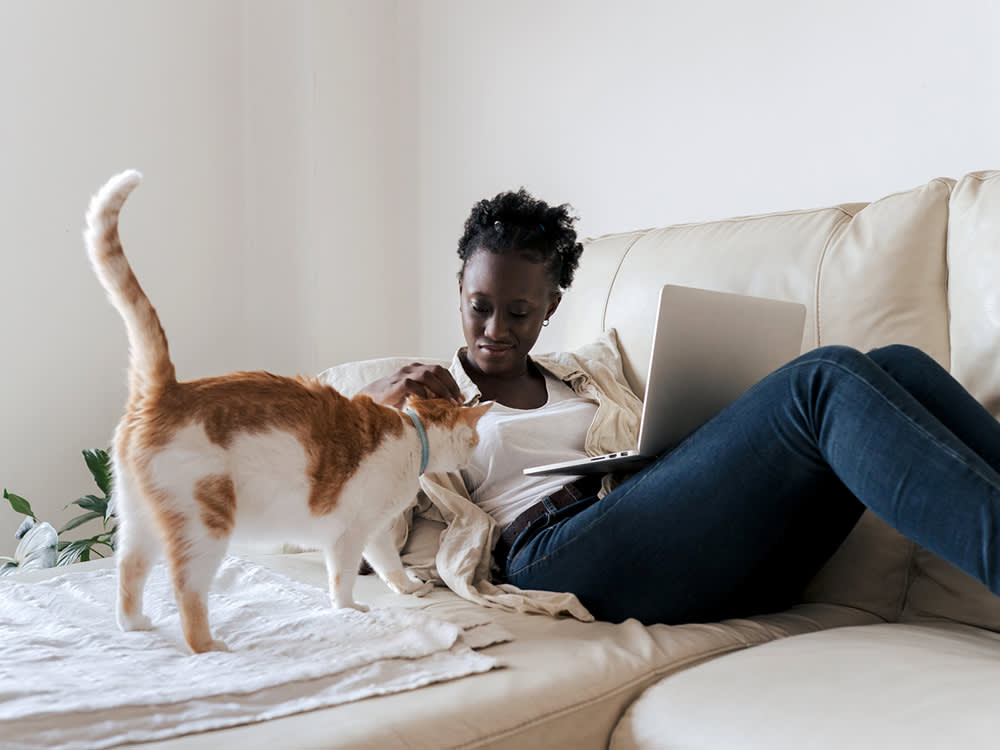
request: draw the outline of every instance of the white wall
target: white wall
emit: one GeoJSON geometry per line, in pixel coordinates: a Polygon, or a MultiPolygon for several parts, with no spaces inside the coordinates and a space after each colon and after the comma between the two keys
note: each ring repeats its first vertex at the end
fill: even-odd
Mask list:
{"type": "MultiPolygon", "coordinates": [[[[124,401],[125,333],[86,264],[79,233],[88,196],[117,169],[135,165],[147,175],[122,217],[125,248],[164,321],[180,376],[195,377],[242,368],[307,373],[348,359],[393,354],[448,356],[458,342],[455,245],[467,212],[476,199],[522,185],[547,200],[574,204],[583,234],[873,198],[941,176],[1000,166],[1000,51],[1000,0],[871,0],[678,3],[647,0],[509,0],[499,3],[459,0],[135,0],[0,1],[0,265],[6,314],[0,323],[0,485],[25,495],[57,523],[71,515],[61,507],[90,488],[79,451],[106,443],[124,401]]],[[[14,514],[0,510],[0,555],[13,547],[14,514]]]]}
{"type": "Polygon", "coordinates": [[[310,345],[305,363],[309,372],[354,359],[417,352],[421,291],[415,281],[421,257],[416,238],[417,206],[414,197],[418,191],[416,164],[418,130],[414,127],[415,94],[411,64],[415,58],[412,20],[415,4],[410,0],[323,2],[309,3],[309,41],[313,70],[313,97],[308,115],[312,150],[310,184],[311,240],[305,250],[304,280],[308,302],[305,323],[310,345]]]}
{"type": "MultiPolygon", "coordinates": [[[[239,134],[241,57],[238,4],[197,2],[127,3],[94,0],[84,3],[48,0],[43,3],[0,1],[0,257],[5,313],[0,320],[0,421],[0,485],[25,496],[53,523],[70,517],[62,506],[93,489],[80,453],[85,448],[106,446],[124,401],[126,352],[123,326],[90,271],[80,238],[88,197],[105,179],[124,167],[140,167],[148,178],[123,216],[123,232],[137,271],[174,336],[173,351],[180,372],[191,373],[231,368],[244,358],[240,284],[222,281],[236,273],[244,224],[239,186],[244,182],[239,134]]],[[[0,554],[13,547],[12,531],[19,520],[8,509],[0,512],[0,554]]]]}

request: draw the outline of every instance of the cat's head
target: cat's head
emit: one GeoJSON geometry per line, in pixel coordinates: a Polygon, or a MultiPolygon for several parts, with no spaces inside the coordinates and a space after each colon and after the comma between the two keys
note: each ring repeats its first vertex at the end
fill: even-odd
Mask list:
{"type": "Polygon", "coordinates": [[[428,438],[429,454],[426,472],[447,472],[454,471],[466,464],[479,441],[477,425],[480,419],[491,407],[494,402],[488,402],[473,406],[458,406],[445,399],[427,399],[410,397],[404,406],[416,412],[424,426],[428,438]]]}

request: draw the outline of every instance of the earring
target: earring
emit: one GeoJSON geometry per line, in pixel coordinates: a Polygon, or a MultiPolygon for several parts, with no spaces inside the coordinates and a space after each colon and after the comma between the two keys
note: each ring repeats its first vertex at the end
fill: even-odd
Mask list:
{"type": "Polygon", "coordinates": [[[542,326],[545,327],[549,325],[550,321],[548,318],[547,318],[543,320],[542,326]]]}

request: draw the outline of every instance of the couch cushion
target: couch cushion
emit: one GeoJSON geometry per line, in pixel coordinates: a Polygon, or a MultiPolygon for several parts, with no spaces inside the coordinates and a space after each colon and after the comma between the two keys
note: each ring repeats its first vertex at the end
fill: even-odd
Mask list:
{"type": "Polygon", "coordinates": [[[929,619],[945,618],[953,621],[1000,632],[1000,598],[992,593],[985,585],[933,553],[915,544],[910,571],[910,582],[899,620],[903,622],[923,622],[929,619]]]}
{"type": "MultiPolygon", "coordinates": [[[[793,633],[863,621],[855,611],[834,607],[814,607],[766,618],[717,624],[646,628],[633,619],[620,624],[596,623],[483,609],[440,587],[424,599],[393,594],[373,575],[358,579],[356,598],[377,607],[425,607],[427,612],[442,618],[485,615],[515,636],[513,640],[483,650],[501,661],[503,668],[453,681],[254,724],[134,746],[143,750],[215,750],[220,747],[304,749],[440,750],[444,748],[517,748],[570,747],[581,750],[606,748],[616,721],[643,689],[665,675],[713,657],[793,633]]],[[[255,561],[301,581],[326,588],[326,567],[318,553],[253,556],[255,561]]],[[[21,580],[35,580],[68,571],[53,569],[20,575],[21,580]]],[[[76,566],[80,569],[111,565],[110,559],[76,566]]]]}
{"type": "Polygon", "coordinates": [[[888,622],[896,621],[902,612],[911,578],[911,565],[916,545],[869,511],[866,510],[848,537],[808,585],[801,599],[806,602],[827,602],[859,607],[888,622]]]}
{"type": "Polygon", "coordinates": [[[945,623],[934,625],[881,625],[844,628],[789,638],[730,655],[669,677],[646,690],[625,714],[612,736],[611,750],[695,749],[840,750],[853,747],[934,748],[996,748],[1000,739],[997,688],[1000,683],[1000,636],[965,626],[945,623]]]}

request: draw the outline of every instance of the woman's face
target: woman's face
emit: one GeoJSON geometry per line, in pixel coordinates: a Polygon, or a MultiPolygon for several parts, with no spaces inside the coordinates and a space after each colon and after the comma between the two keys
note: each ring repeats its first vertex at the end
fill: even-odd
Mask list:
{"type": "Polygon", "coordinates": [[[544,321],[556,310],[561,296],[549,277],[543,264],[529,260],[517,253],[498,254],[479,249],[468,258],[460,282],[460,306],[464,334],[468,350],[468,364],[489,376],[520,376],[525,372],[527,356],[536,341],[544,321]]]}

